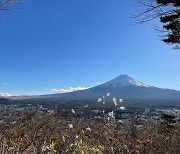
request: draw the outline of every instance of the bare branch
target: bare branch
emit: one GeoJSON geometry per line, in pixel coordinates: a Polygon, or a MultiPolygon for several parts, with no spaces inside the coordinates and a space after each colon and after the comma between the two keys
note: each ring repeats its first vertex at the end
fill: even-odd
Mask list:
{"type": "Polygon", "coordinates": [[[134,15],[132,15],[133,23],[138,24],[150,21],[155,19],[159,19],[163,24],[162,30],[159,30],[159,27],[158,30],[159,33],[160,31],[164,34],[165,34],[162,40],[163,41],[167,44],[171,44],[176,46],[175,47],[177,50],[179,48],[180,40],[180,8],[178,0],[171,1],[165,2],[167,1],[151,0],[136,0],[136,2],[135,9],[137,13],[134,15]]]}
{"type": "Polygon", "coordinates": [[[5,12],[9,11],[7,12],[12,11],[16,9],[13,5],[17,3],[21,3],[24,1],[22,0],[0,0],[0,12],[4,12],[5,10],[5,12]]]}

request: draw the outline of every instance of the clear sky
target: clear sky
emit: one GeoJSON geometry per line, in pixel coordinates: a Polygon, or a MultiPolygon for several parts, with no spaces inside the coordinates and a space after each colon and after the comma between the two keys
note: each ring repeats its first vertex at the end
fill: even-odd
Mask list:
{"type": "Polygon", "coordinates": [[[171,47],[161,42],[157,32],[153,28],[159,24],[158,21],[149,22],[142,25],[134,25],[130,24],[130,17],[134,12],[134,1],[130,0],[126,0],[122,1],[118,0],[50,0],[41,1],[33,0],[29,0],[17,6],[21,8],[15,12],[6,15],[0,22],[0,93],[9,93],[13,95],[18,95],[43,94],[56,92],[56,89],[62,89],[66,90],[69,86],[74,88],[79,87],[91,87],[103,82],[107,81],[121,74],[127,74],[132,77],[145,83],[155,86],[180,90],[180,52],[172,50],[171,47]]]}

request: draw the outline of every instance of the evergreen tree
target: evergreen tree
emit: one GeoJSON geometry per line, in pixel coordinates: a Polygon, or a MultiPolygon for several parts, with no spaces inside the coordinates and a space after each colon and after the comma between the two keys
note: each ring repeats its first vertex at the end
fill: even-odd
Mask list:
{"type": "Polygon", "coordinates": [[[165,42],[165,43],[174,45],[175,50],[176,49],[180,49],[180,0],[145,0],[147,1],[138,0],[137,3],[138,4],[137,7],[141,7],[143,8],[138,14],[134,16],[136,20],[137,21],[143,23],[141,22],[146,22],[154,19],[159,18],[163,25],[163,29],[161,31],[165,34],[162,40],[165,42]]]}

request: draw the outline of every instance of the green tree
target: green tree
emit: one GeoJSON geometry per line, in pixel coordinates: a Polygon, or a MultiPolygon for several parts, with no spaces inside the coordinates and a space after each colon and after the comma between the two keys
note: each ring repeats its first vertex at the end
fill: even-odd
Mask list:
{"type": "Polygon", "coordinates": [[[162,121],[161,126],[162,130],[160,131],[163,132],[167,134],[169,134],[173,133],[175,124],[176,124],[176,116],[174,115],[163,113],[161,113],[161,117],[162,121]]]}
{"type": "Polygon", "coordinates": [[[158,30],[159,31],[164,33],[162,41],[168,44],[174,45],[175,50],[176,49],[180,49],[180,0],[137,0],[136,6],[137,10],[137,14],[132,17],[134,17],[136,22],[139,23],[141,23],[153,20],[157,18],[158,18],[163,25],[161,29],[157,28],[158,30]]]}

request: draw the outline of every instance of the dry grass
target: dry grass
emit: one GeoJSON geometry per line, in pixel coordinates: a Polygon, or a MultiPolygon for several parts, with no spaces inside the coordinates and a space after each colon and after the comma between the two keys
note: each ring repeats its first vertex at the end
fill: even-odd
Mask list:
{"type": "Polygon", "coordinates": [[[123,124],[112,118],[108,119],[105,114],[101,116],[88,116],[90,115],[69,112],[66,116],[62,116],[62,114],[50,114],[36,111],[29,113],[24,113],[17,116],[14,122],[9,118],[0,125],[0,153],[5,154],[18,154],[22,153],[33,154],[51,154],[55,153],[80,154],[125,154],[129,153],[134,154],[178,154],[180,150],[180,128],[178,124],[168,128],[159,120],[153,120],[148,118],[140,124],[138,124],[137,119],[131,119],[123,124]]]}

